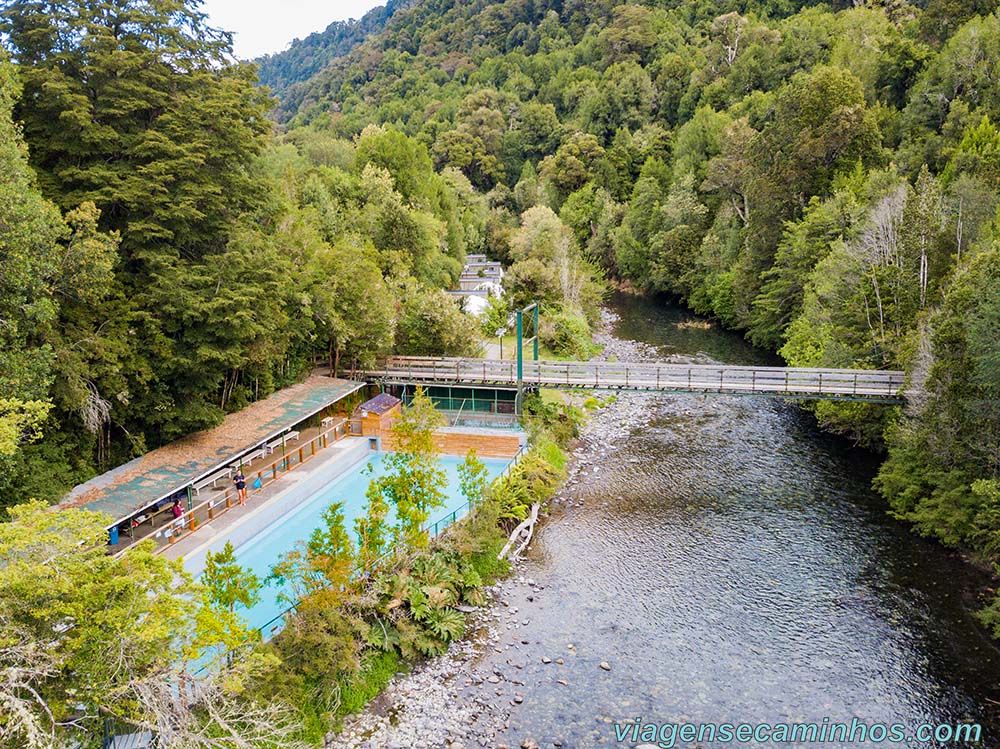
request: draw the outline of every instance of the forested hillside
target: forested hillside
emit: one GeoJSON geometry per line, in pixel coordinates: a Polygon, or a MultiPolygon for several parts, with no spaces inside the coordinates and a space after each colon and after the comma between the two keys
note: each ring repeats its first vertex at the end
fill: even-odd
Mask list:
{"type": "Polygon", "coordinates": [[[995,2],[873,0],[865,3],[733,2],[697,0],[619,4],[615,2],[449,2],[439,0],[396,13],[384,30],[289,91],[276,111],[294,137],[353,139],[371,122],[384,124],[426,146],[437,169],[457,168],[490,203],[489,230],[480,247],[498,259],[512,257],[505,227],[536,203],[556,211],[584,253],[608,273],[647,291],[669,293],[800,366],[907,368],[914,394],[905,412],[880,406],[824,403],[814,409],[823,426],[889,455],[878,484],[896,512],[929,535],[994,556],[1000,551],[1000,379],[1000,240],[997,233],[1000,123],[1000,21],[995,2]]]}
{"type": "Polygon", "coordinates": [[[1000,19],[993,0],[841,3],[687,1],[637,3],[426,0],[376,11],[357,25],[336,26],[263,62],[266,79],[283,92],[277,103],[261,93],[253,66],[233,62],[228,36],[207,26],[195,4],[3,1],[3,41],[11,57],[0,66],[0,144],[5,152],[0,244],[3,263],[0,392],[0,489],[4,502],[57,496],[70,485],[168,440],[218,422],[224,414],[297,379],[318,359],[349,366],[386,352],[469,353],[477,338],[471,322],[440,294],[456,277],[466,251],[485,252],[510,264],[511,302],[539,298],[549,309],[546,337],[569,353],[581,354],[599,292],[592,268],[647,291],[671,294],[801,366],[905,367],[912,379],[908,409],[824,403],[815,409],[821,425],[889,454],[878,483],[897,513],[928,534],[993,557],[1000,553],[1000,413],[998,179],[1000,175],[1000,19]]]}
{"type": "Polygon", "coordinates": [[[13,62],[0,58],[0,147],[3,151],[0,220],[0,506],[31,498],[56,499],[71,486],[165,442],[220,422],[225,414],[302,377],[317,359],[348,367],[392,350],[472,354],[478,345],[474,324],[440,291],[458,277],[467,244],[477,244],[488,208],[458,171],[436,172],[423,144],[374,127],[352,144],[301,134],[276,143],[252,66],[233,63],[227,35],[210,29],[192,3],[3,3],[3,34],[13,62]]]}
{"type": "MultiPolygon", "coordinates": [[[[443,290],[456,284],[466,252],[483,250],[488,234],[500,232],[520,251],[521,269],[545,269],[541,275],[513,272],[509,286],[515,299],[533,299],[540,278],[551,303],[546,339],[555,349],[586,350],[600,289],[569,232],[550,209],[539,207],[496,226],[488,199],[457,168],[436,166],[426,145],[396,130],[372,125],[348,141],[306,127],[280,136],[267,116],[274,103],[259,87],[254,66],[233,61],[229,34],[210,28],[196,2],[42,3],[17,0],[0,3],[6,53],[0,53],[0,146],[3,150],[0,213],[0,508],[33,498],[56,500],[75,484],[172,440],[219,423],[225,415],[298,380],[319,363],[344,371],[388,353],[474,355],[480,350],[480,329],[443,290]]],[[[379,12],[341,39],[380,23],[379,12]]],[[[491,320],[505,321],[506,304],[497,304],[491,320]]]]}
{"type": "Polygon", "coordinates": [[[406,3],[401,0],[390,0],[385,5],[374,8],[360,19],[333,22],[325,30],[316,32],[301,40],[294,40],[288,49],[257,59],[260,83],[269,88],[275,95],[282,97],[291,85],[308,79],[322,69],[335,58],[344,55],[370,35],[382,30],[391,16],[406,3]]]}

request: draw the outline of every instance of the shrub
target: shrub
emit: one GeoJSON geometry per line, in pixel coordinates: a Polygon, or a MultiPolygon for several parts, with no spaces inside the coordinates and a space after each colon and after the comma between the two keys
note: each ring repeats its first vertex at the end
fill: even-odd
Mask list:
{"type": "Polygon", "coordinates": [[[582,360],[589,359],[595,351],[589,324],[583,315],[563,310],[558,312],[546,314],[542,320],[539,333],[540,342],[558,356],[577,358],[582,360]]]}

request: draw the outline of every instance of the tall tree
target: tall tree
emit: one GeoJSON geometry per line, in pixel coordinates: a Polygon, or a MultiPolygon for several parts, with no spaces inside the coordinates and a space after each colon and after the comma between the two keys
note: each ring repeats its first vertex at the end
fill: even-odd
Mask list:
{"type": "MultiPolygon", "coordinates": [[[[51,405],[49,398],[54,352],[44,341],[44,330],[58,314],[51,287],[58,267],[58,243],[67,229],[56,207],[39,194],[34,176],[27,162],[27,150],[10,113],[19,92],[14,66],[0,57],[0,420],[0,467],[26,441],[38,436],[41,425],[51,405]]],[[[0,489],[6,483],[0,473],[0,489]]]]}
{"type": "Polygon", "coordinates": [[[372,481],[373,487],[369,494],[370,505],[373,491],[380,493],[395,512],[397,524],[393,530],[395,542],[415,547],[427,545],[427,534],[424,528],[433,509],[442,505],[445,499],[443,490],[448,480],[437,459],[438,451],[433,438],[433,431],[444,424],[444,420],[422,388],[418,388],[411,403],[392,427],[393,451],[386,454],[384,460],[387,470],[386,475],[372,481]]]}
{"type": "Polygon", "coordinates": [[[121,230],[129,268],[138,271],[144,261],[158,256],[201,257],[226,245],[230,219],[256,204],[258,194],[249,165],[267,132],[265,96],[255,88],[253,67],[232,63],[230,35],[209,27],[198,0],[152,0],[47,2],[43,0],[5,0],[2,27],[21,73],[24,89],[14,114],[21,120],[43,191],[65,209],[90,200],[102,211],[102,227],[121,230]]]}

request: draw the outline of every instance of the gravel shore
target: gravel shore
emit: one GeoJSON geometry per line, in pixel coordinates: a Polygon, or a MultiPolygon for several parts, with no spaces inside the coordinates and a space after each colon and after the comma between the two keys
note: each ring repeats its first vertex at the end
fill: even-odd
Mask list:
{"type": "MultiPolygon", "coordinates": [[[[529,614],[514,603],[534,601],[546,591],[530,577],[532,564],[530,557],[515,562],[512,575],[487,590],[488,604],[474,611],[469,618],[468,635],[453,644],[446,654],[419,663],[412,672],[395,676],[385,691],[362,712],[347,719],[339,733],[328,737],[325,745],[330,749],[467,749],[478,747],[539,749],[533,738],[525,736],[512,748],[502,738],[509,727],[512,713],[522,703],[524,682],[517,677],[526,664],[528,640],[521,638],[518,631],[530,623],[529,614]]],[[[618,446],[610,435],[639,423],[650,399],[662,396],[634,393],[620,393],[614,402],[592,413],[577,444],[571,452],[566,485],[550,500],[551,514],[561,516],[566,511],[583,505],[575,496],[574,488],[590,474],[598,474],[600,458],[618,446]]],[[[616,316],[607,310],[594,340],[604,348],[595,360],[651,360],[657,357],[656,348],[615,338],[610,332],[616,316]]],[[[557,653],[543,658],[543,663],[562,660],[557,653]]]]}

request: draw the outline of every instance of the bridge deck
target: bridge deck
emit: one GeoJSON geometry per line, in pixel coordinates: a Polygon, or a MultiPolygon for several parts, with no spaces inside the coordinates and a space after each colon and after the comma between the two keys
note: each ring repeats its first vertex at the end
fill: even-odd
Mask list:
{"type": "MultiPolygon", "coordinates": [[[[901,402],[903,398],[904,373],[900,371],[711,365],[692,365],[657,363],[529,361],[523,363],[523,384],[530,387],[539,386],[558,388],[648,390],[652,391],[745,394],[757,393],[816,399],[858,399],[901,402]]],[[[376,367],[363,373],[365,378],[390,383],[452,384],[475,383],[510,386],[518,383],[516,361],[469,358],[392,357],[378,363],[376,367]]]]}

